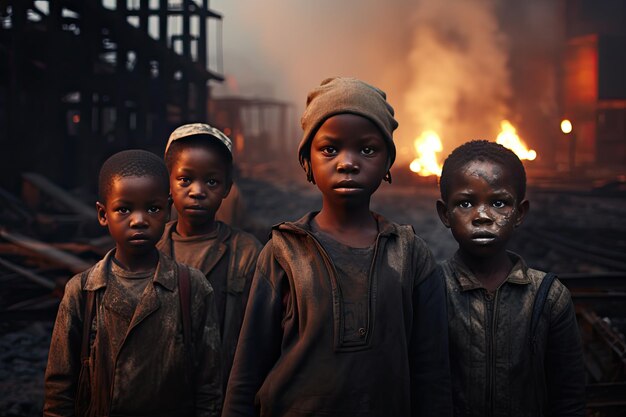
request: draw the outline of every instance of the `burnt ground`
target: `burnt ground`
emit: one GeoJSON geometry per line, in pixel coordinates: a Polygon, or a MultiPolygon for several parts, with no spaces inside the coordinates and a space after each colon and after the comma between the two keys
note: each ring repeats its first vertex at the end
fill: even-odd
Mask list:
{"type": "MultiPolygon", "coordinates": [[[[559,192],[530,189],[531,210],[525,222],[511,244],[512,249],[524,255],[530,266],[559,273],[618,271],[626,271],[626,195],[607,196],[586,192],[559,192]]],[[[51,319],[37,318],[20,319],[13,316],[8,320],[2,320],[0,326],[0,416],[30,416],[41,415],[43,379],[52,324],[51,319]]],[[[424,180],[414,184],[383,184],[372,201],[372,209],[400,223],[412,224],[416,231],[427,243],[439,261],[454,254],[456,245],[449,232],[439,221],[434,206],[438,194],[434,181],[424,180]]],[[[248,208],[249,220],[247,228],[264,241],[268,235],[271,225],[284,220],[294,220],[311,210],[320,209],[321,199],[315,187],[302,181],[300,173],[298,179],[284,177],[271,183],[259,180],[262,176],[241,179],[239,183],[248,208]]],[[[0,287],[10,285],[9,281],[0,278],[0,287]]],[[[622,311],[621,317],[610,318],[617,324],[626,314],[622,311]]]]}

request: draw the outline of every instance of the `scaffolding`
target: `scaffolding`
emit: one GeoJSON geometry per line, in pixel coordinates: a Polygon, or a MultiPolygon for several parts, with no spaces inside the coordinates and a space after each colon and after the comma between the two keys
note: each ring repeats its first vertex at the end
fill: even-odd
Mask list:
{"type": "Polygon", "coordinates": [[[67,187],[93,186],[101,162],[113,152],[130,148],[144,148],[161,154],[168,134],[176,125],[189,121],[208,121],[209,80],[221,81],[221,15],[210,9],[208,0],[0,0],[0,146],[1,184],[10,188],[18,181],[20,171],[36,171],[67,187]]]}

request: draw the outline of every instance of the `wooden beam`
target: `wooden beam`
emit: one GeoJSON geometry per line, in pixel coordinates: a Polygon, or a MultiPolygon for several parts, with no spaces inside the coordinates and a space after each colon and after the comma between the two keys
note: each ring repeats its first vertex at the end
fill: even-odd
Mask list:
{"type": "Polygon", "coordinates": [[[15,272],[33,282],[45,288],[52,290],[56,289],[56,284],[48,279],[20,266],[6,260],[0,258],[0,265],[15,272]]]}
{"type": "Polygon", "coordinates": [[[55,248],[48,244],[17,233],[13,233],[8,231],[3,228],[0,228],[0,236],[6,240],[20,246],[28,249],[45,259],[51,261],[64,267],[75,273],[79,273],[89,268],[91,264],[74,255],[68,253],[55,248]]]}
{"type": "Polygon", "coordinates": [[[86,219],[92,220],[96,220],[96,212],[95,208],[90,207],[75,197],[40,174],[27,172],[22,174],[23,179],[27,181],[48,196],[60,203],[73,213],[77,214],[86,219]]]}

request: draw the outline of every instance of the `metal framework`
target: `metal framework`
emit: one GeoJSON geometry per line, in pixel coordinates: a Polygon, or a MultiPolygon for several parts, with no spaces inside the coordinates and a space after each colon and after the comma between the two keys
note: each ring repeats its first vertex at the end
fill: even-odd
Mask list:
{"type": "Polygon", "coordinates": [[[206,121],[210,80],[222,81],[220,35],[221,15],[211,10],[206,0],[0,0],[0,144],[12,152],[0,152],[1,183],[12,189],[19,179],[19,171],[35,170],[66,186],[87,186],[94,183],[98,167],[109,154],[125,148],[145,148],[160,153],[171,127],[188,120],[206,121]],[[216,63],[217,71],[209,70],[209,22],[216,21],[216,63]]]}

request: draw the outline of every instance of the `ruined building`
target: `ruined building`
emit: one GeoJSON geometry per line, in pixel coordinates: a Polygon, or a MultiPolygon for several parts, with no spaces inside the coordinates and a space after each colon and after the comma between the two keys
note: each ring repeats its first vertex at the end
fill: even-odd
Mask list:
{"type": "Polygon", "coordinates": [[[221,81],[221,15],[209,9],[209,0],[0,0],[0,150],[0,186],[11,189],[19,187],[20,171],[35,171],[66,187],[89,187],[102,161],[118,150],[136,147],[162,152],[165,139],[174,126],[189,120],[206,122],[211,81],[221,81]]]}

